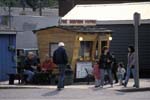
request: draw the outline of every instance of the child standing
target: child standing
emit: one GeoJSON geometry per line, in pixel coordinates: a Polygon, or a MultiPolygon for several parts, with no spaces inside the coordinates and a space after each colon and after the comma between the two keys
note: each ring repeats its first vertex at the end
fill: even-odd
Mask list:
{"type": "Polygon", "coordinates": [[[124,82],[122,82],[126,71],[125,70],[123,63],[122,62],[118,64],[118,77],[120,85],[124,84],[122,83],[124,82]]]}
{"type": "Polygon", "coordinates": [[[96,88],[100,86],[100,70],[99,66],[98,61],[95,61],[93,67],[93,73],[95,80],[95,88],[96,88]]]}

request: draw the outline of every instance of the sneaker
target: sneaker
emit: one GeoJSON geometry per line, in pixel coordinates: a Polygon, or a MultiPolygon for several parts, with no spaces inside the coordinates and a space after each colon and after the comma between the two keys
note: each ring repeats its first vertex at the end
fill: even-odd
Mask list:
{"type": "Polygon", "coordinates": [[[117,82],[119,81],[115,81],[115,84],[119,83],[117,82]]]}
{"type": "Polygon", "coordinates": [[[62,90],[60,89],[62,88],[57,88],[58,91],[62,90]]]}
{"type": "Polygon", "coordinates": [[[127,84],[125,83],[122,84],[124,85],[122,86],[127,87],[127,84]]]}
{"type": "Polygon", "coordinates": [[[111,88],[113,88],[113,85],[111,85],[111,88]]]}
{"type": "Polygon", "coordinates": [[[136,87],[135,83],[133,86],[134,87],[136,87]]]}
{"type": "Polygon", "coordinates": [[[103,85],[101,85],[100,88],[103,88],[103,85]]]}
{"type": "Polygon", "coordinates": [[[95,88],[101,87],[100,86],[100,85],[96,85],[95,88]]]}

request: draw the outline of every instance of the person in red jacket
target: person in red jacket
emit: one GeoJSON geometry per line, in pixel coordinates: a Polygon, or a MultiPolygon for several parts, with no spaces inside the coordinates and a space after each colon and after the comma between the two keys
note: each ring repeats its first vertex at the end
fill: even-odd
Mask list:
{"type": "Polygon", "coordinates": [[[93,67],[93,73],[95,80],[95,88],[96,88],[100,86],[100,70],[99,66],[98,61],[95,61],[93,67]]]}
{"type": "Polygon", "coordinates": [[[46,54],[45,60],[42,64],[41,68],[42,66],[41,70],[42,69],[43,72],[52,72],[53,68],[54,68],[54,64],[51,58],[47,55],[46,54]]]}

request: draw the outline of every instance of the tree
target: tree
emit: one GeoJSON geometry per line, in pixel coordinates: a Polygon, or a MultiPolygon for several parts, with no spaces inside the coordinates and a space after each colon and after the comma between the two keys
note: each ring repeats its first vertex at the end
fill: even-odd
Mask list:
{"type": "Polygon", "coordinates": [[[39,0],[26,0],[27,5],[33,9],[33,11],[36,11],[37,7],[38,9],[38,4],[39,0]]]}
{"type": "Polygon", "coordinates": [[[10,7],[8,6],[12,7],[16,5],[18,1],[19,0],[0,0],[0,4],[3,6],[5,6],[10,7]]]}
{"type": "Polygon", "coordinates": [[[33,11],[37,11],[35,10],[39,8],[39,13],[41,17],[42,14],[42,8],[45,7],[49,7],[54,6],[58,4],[58,2],[57,4],[58,0],[26,0],[27,5],[33,9],[33,11]]]}
{"type": "Polygon", "coordinates": [[[16,4],[18,0],[1,0],[0,2],[2,5],[3,6],[9,7],[8,8],[9,16],[8,14],[9,20],[9,27],[11,30],[11,7],[12,7],[16,4]]]}
{"type": "Polygon", "coordinates": [[[58,0],[48,0],[48,3],[50,7],[55,6],[59,5],[58,4],[58,0]]]}

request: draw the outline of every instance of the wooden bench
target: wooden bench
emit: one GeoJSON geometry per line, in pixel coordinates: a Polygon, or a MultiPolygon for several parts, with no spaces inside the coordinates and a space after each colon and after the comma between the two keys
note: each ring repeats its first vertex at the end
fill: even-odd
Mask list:
{"type": "Polygon", "coordinates": [[[23,67],[15,66],[11,67],[17,70],[17,73],[10,73],[6,74],[9,76],[9,84],[14,84],[14,80],[18,80],[18,84],[22,84],[25,80],[27,77],[27,75],[24,75],[23,72],[23,67]]]}
{"type": "Polygon", "coordinates": [[[9,79],[9,84],[12,85],[13,85],[15,80],[18,80],[18,84],[20,84],[24,83],[27,76],[28,75],[25,75],[18,73],[13,74],[15,73],[12,74],[11,72],[9,75],[8,73],[9,79]]]}

